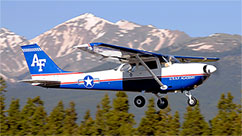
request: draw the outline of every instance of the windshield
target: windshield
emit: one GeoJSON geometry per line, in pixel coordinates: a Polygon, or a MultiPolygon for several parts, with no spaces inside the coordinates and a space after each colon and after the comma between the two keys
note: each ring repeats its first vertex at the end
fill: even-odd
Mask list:
{"type": "Polygon", "coordinates": [[[169,62],[173,63],[171,64],[176,63],[180,63],[179,59],[178,61],[174,56],[168,56],[169,60],[169,62]]]}
{"type": "Polygon", "coordinates": [[[160,58],[161,63],[172,63],[170,64],[176,63],[180,63],[179,59],[178,61],[174,56],[168,55],[170,56],[163,56],[161,60],[160,58]]]}

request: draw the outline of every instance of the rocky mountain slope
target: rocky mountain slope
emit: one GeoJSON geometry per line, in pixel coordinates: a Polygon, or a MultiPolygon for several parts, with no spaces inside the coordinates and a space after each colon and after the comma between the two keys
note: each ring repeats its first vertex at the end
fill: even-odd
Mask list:
{"type": "MultiPolygon", "coordinates": [[[[19,46],[32,43],[38,43],[42,49],[46,51],[54,60],[59,66],[65,70],[80,71],[99,70],[114,66],[113,64],[98,60],[91,54],[71,48],[76,45],[92,42],[101,42],[134,48],[147,50],[165,54],[195,56],[207,56],[220,57],[221,60],[212,64],[218,66],[218,71],[213,75],[200,87],[198,87],[194,93],[197,98],[201,99],[200,103],[206,117],[210,117],[215,114],[216,105],[221,93],[231,91],[238,103],[240,99],[241,81],[241,43],[242,35],[219,34],[215,34],[205,37],[189,37],[186,33],[176,30],[160,29],[150,25],[145,26],[124,20],[121,20],[115,23],[95,16],[91,14],[84,14],[67,21],[32,39],[26,39],[5,28],[1,28],[0,33],[0,57],[1,62],[0,66],[1,74],[7,80],[9,89],[7,96],[7,101],[10,102],[12,97],[24,100],[29,97],[41,96],[47,104],[46,106],[49,112],[60,99],[67,103],[74,100],[77,104],[77,109],[83,113],[90,108],[89,105],[94,109],[96,105],[104,94],[103,92],[77,91],[62,91],[59,89],[46,89],[35,87],[25,84],[16,84],[18,80],[30,78],[22,52],[19,46]],[[88,103],[88,105],[81,103],[88,103]]],[[[181,93],[176,95],[169,95],[172,110],[185,111],[186,101],[181,93]]],[[[131,105],[131,111],[136,113],[138,121],[144,114],[144,109],[138,109],[131,105]]],[[[129,93],[131,104],[133,97],[138,94],[134,93],[129,93]]],[[[112,98],[115,92],[109,92],[112,98]]]]}
{"type": "MultiPolygon", "coordinates": [[[[115,44],[128,47],[147,50],[152,51],[157,51],[162,48],[174,45],[185,42],[187,40],[191,38],[183,32],[175,30],[159,29],[152,26],[143,26],[130,22],[123,20],[113,23],[103,19],[87,13],[67,21],[38,36],[33,39],[29,40],[29,43],[37,43],[55,60],[58,65],[66,70],[83,71],[90,69],[90,67],[95,67],[103,63],[103,62],[96,60],[94,56],[84,52],[81,52],[77,50],[72,48],[73,46],[86,43],[95,42],[102,42],[111,44],[115,44]]],[[[23,45],[28,43],[28,41],[22,37],[15,34],[4,28],[1,28],[1,47],[4,52],[0,55],[11,59],[6,61],[2,61],[2,69],[1,73],[10,78],[14,81],[13,79],[17,79],[21,78],[25,76],[27,72],[26,66],[24,62],[23,55],[19,50],[19,45],[23,45]],[[19,39],[15,38],[15,41],[9,37],[19,37],[19,39]],[[11,52],[7,51],[11,50],[11,52]]]]}
{"type": "MultiPolygon", "coordinates": [[[[28,40],[23,37],[16,34],[5,28],[1,28],[0,34],[1,60],[1,75],[5,77],[7,81],[14,82],[20,79],[26,78],[26,76],[29,76],[24,58],[19,46],[31,43],[38,43],[56,62],[60,67],[66,70],[79,71],[86,71],[106,63],[105,61],[101,61],[97,59],[91,54],[71,48],[76,45],[93,42],[101,42],[123,46],[168,54],[193,55],[193,56],[202,55],[222,57],[222,62],[225,61],[230,64],[235,64],[235,67],[241,66],[240,52],[241,46],[241,35],[219,34],[213,34],[209,36],[192,38],[183,32],[176,30],[160,29],[150,25],[144,26],[131,22],[125,20],[121,20],[115,23],[106,20],[87,13],[69,20],[30,40],[28,40]]],[[[235,76],[240,77],[237,73],[235,76]]]]}
{"type": "Polygon", "coordinates": [[[19,46],[20,45],[24,45],[29,43],[29,41],[23,37],[18,35],[13,32],[9,31],[8,29],[2,28],[0,30],[0,48],[1,48],[0,52],[0,56],[1,64],[0,63],[1,73],[0,73],[7,81],[14,82],[15,82],[19,74],[20,75],[26,73],[27,66],[24,58],[22,54],[22,52],[19,46]]]}

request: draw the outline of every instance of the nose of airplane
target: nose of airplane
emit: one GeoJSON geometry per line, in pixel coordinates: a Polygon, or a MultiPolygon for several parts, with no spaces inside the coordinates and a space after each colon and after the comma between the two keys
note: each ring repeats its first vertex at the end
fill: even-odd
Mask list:
{"type": "Polygon", "coordinates": [[[210,74],[215,72],[217,69],[215,66],[211,65],[205,65],[203,68],[203,69],[206,74],[210,74]]]}

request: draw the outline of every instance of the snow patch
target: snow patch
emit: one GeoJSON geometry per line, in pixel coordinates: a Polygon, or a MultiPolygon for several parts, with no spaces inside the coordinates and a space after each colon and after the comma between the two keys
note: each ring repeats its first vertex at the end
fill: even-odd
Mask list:
{"type": "Polygon", "coordinates": [[[119,28],[127,30],[132,30],[136,27],[140,27],[140,26],[133,23],[129,22],[125,20],[121,20],[117,22],[114,24],[119,26],[119,28]]]}
{"type": "Polygon", "coordinates": [[[209,35],[209,37],[220,36],[221,34],[216,33],[214,34],[209,35]]]}
{"type": "Polygon", "coordinates": [[[205,50],[211,50],[213,46],[214,45],[205,45],[203,46],[198,47],[200,48],[193,49],[194,51],[205,50]]]}
{"type": "Polygon", "coordinates": [[[120,30],[120,32],[124,33],[128,33],[128,31],[126,30],[120,30]]]}
{"type": "Polygon", "coordinates": [[[77,52],[76,61],[80,61],[82,56],[82,53],[81,52],[77,52]]]}
{"type": "MultiPolygon", "coordinates": [[[[106,23],[102,21],[103,22],[99,24],[91,30],[95,35],[101,31],[101,29],[102,31],[105,24],[106,23]]],[[[100,21],[96,22],[99,23],[100,21]]],[[[96,24],[95,23],[95,25],[96,25],[96,24]]],[[[94,26],[94,25],[93,24],[93,26],[94,26]]]]}
{"type": "Polygon", "coordinates": [[[204,43],[199,43],[195,44],[190,44],[186,46],[188,47],[197,47],[198,46],[206,44],[204,43]]]}

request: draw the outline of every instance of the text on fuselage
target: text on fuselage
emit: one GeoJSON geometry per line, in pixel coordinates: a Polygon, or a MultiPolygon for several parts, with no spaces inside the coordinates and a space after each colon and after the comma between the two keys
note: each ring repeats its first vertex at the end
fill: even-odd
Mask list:
{"type": "Polygon", "coordinates": [[[179,77],[169,77],[169,80],[188,80],[195,79],[195,76],[183,76],[179,77]]]}

